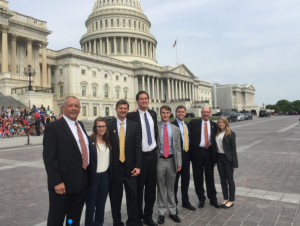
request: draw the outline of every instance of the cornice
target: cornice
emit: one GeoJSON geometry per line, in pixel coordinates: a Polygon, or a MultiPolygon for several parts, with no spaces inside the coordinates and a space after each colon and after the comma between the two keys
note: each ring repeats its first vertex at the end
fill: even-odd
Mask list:
{"type": "Polygon", "coordinates": [[[0,16],[2,16],[6,18],[10,18],[14,16],[14,13],[8,9],[2,6],[0,6],[0,16]]]}
{"type": "Polygon", "coordinates": [[[11,20],[8,21],[10,22],[8,23],[13,24],[25,27],[31,30],[33,30],[41,32],[47,35],[48,35],[52,33],[53,32],[42,28],[37,27],[28,25],[28,24],[23,23],[19,21],[11,20]]]}

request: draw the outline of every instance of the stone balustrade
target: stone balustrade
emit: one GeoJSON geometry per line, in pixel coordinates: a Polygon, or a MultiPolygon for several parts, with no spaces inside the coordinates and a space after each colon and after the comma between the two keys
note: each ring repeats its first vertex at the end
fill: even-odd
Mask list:
{"type": "MultiPolygon", "coordinates": [[[[0,80],[2,79],[6,79],[6,78],[10,79],[14,79],[24,81],[29,81],[29,77],[24,75],[20,73],[15,73],[7,72],[3,72],[5,73],[0,73],[0,80]]],[[[34,77],[33,76],[31,80],[34,81],[34,77]]]]}
{"type": "Polygon", "coordinates": [[[15,14],[11,19],[11,20],[16,21],[17,21],[28,24],[28,25],[35,26],[40,28],[47,29],[47,22],[36,19],[29,16],[28,16],[18,13],[15,12],[15,14]]]}

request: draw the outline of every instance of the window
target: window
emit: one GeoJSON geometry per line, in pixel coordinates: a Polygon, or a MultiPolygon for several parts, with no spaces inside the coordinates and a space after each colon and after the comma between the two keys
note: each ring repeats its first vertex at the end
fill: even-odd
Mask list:
{"type": "Polygon", "coordinates": [[[107,29],[108,25],[108,20],[106,18],[105,22],[105,26],[107,29]]]}
{"type": "Polygon", "coordinates": [[[83,106],[82,109],[82,116],[87,116],[86,107],[87,106],[83,106]]]}
{"type": "Polygon", "coordinates": [[[117,20],[117,27],[121,26],[120,25],[120,22],[118,18],[117,20]]]}
{"type": "Polygon", "coordinates": [[[109,107],[105,107],[105,116],[109,116],[109,107]]]}
{"type": "Polygon", "coordinates": [[[101,30],[103,26],[102,21],[101,19],[100,24],[100,25],[101,30]]]}
{"type": "Polygon", "coordinates": [[[106,78],[104,79],[107,79],[108,75],[106,73],[104,77],[106,78]]]}
{"type": "Polygon", "coordinates": [[[92,74],[93,74],[93,77],[96,77],[96,72],[94,70],[92,74]]]}
{"type": "Polygon", "coordinates": [[[93,107],[93,116],[97,116],[97,107],[93,107]]]}
{"type": "Polygon", "coordinates": [[[123,19],[123,27],[125,27],[125,19],[123,19]]]}
{"type": "Polygon", "coordinates": [[[83,69],[82,68],[81,74],[84,75],[86,74],[86,71],[83,69]]]}
{"type": "Polygon", "coordinates": [[[63,69],[60,69],[60,75],[63,75],[63,69]]]}
{"type": "Polygon", "coordinates": [[[114,45],[114,41],[111,41],[111,53],[114,53],[115,50],[114,45]]]}
{"type": "Polygon", "coordinates": [[[93,97],[97,97],[97,87],[93,87],[93,97]]]}
{"type": "Polygon", "coordinates": [[[86,96],[86,86],[82,86],[82,96],[86,96]]]}
{"type": "Polygon", "coordinates": [[[116,80],[118,81],[119,80],[119,76],[116,76],[116,80]]]}
{"type": "Polygon", "coordinates": [[[124,40],[123,45],[123,47],[122,47],[124,51],[124,53],[127,53],[127,42],[128,41],[124,40]]]}
{"type": "Polygon", "coordinates": [[[53,77],[55,75],[55,71],[51,71],[53,77]]]}
{"type": "Polygon", "coordinates": [[[127,77],[124,77],[124,81],[126,82],[127,81],[127,77]]]}
{"type": "Polygon", "coordinates": [[[115,20],[111,19],[111,27],[114,27],[114,21],[115,20]]]}
{"type": "Polygon", "coordinates": [[[108,85],[106,84],[104,88],[104,94],[105,98],[108,98],[109,97],[108,90],[108,85]]]}
{"type": "Polygon", "coordinates": [[[120,90],[116,89],[116,98],[119,99],[120,98],[119,95],[119,91],[120,90]]]}
{"type": "Polygon", "coordinates": [[[121,41],[117,41],[117,52],[121,52],[121,41]]]}
{"type": "Polygon", "coordinates": [[[60,86],[60,97],[63,97],[63,86],[60,86]]]}
{"type": "Polygon", "coordinates": [[[124,90],[124,99],[127,99],[127,92],[128,91],[124,90]]]}
{"type": "Polygon", "coordinates": [[[129,28],[131,28],[131,20],[129,20],[128,25],[129,23],[129,28]]]}
{"type": "Polygon", "coordinates": [[[142,30],[144,31],[144,23],[142,26],[142,30]]]}

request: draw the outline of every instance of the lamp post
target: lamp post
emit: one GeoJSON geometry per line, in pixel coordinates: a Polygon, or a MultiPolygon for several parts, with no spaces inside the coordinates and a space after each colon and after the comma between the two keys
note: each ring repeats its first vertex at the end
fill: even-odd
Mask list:
{"type": "Polygon", "coordinates": [[[33,91],[31,83],[32,83],[31,77],[34,77],[36,73],[34,69],[32,72],[32,67],[29,63],[28,67],[27,72],[25,68],[24,70],[24,74],[25,76],[29,76],[29,82],[28,91],[33,91]]]}

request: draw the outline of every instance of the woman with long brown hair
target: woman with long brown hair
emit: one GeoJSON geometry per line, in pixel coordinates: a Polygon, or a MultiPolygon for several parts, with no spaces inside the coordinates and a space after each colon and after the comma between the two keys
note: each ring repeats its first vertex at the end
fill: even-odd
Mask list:
{"type": "Polygon", "coordinates": [[[102,226],[104,222],[104,211],[106,200],[108,195],[110,178],[110,172],[111,146],[109,140],[109,133],[106,120],[102,117],[98,117],[94,122],[93,129],[93,133],[90,137],[90,144],[91,152],[94,156],[91,158],[94,162],[93,175],[93,185],[88,190],[86,200],[86,207],[85,226],[92,226],[96,225],[98,226],[102,226]]]}
{"type": "Polygon", "coordinates": [[[222,191],[224,199],[224,201],[220,206],[226,209],[232,207],[235,200],[235,186],[233,174],[234,174],[234,169],[238,167],[238,163],[236,147],[236,137],[234,132],[230,129],[228,120],[224,117],[219,117],[217,124],[216,144],[218,155],[217,162],[217,166],[221,182],[222,191]]]}

